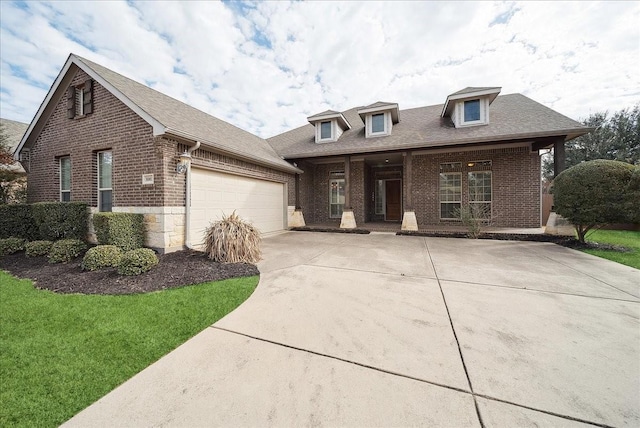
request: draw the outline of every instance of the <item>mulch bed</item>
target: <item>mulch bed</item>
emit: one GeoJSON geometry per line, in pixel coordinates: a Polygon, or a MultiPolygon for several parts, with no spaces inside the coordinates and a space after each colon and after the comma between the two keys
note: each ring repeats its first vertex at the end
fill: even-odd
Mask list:
{"type": "Polygon", "coordinates": [[[290,229],[293,231],[320,232],[331,233],[338,233],[361,234],[369,234],[370,232],[369,230],[356,228],[350,229],[343,229],[336,227],[337,228],[327,227],[316,227],[305,226],[301,227],[295,227],[290,229]]]}
{"type": "Polygon", "coordinates": [[[61,293],[104,294],[126,294],[143,293],[231,278],[258,275],[259,271],[255,265],[236,263],[223,264],[211,261],[201,252],[185,250],[159,256],[159,264],[147,272],[137,276],[121,276],[113,268],[90,272],[81,270],[81,257],[67,264],[49,264],[46,257],[26,257],[23,252],[0,257],[0,269],[10,272],[15,277],[33,279],[35,287],[61,293]]]}

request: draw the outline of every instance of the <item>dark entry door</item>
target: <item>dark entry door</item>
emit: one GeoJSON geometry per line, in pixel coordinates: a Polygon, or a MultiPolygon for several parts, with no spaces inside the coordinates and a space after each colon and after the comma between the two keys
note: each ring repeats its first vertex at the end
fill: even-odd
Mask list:
{"type": "Polygon", "coordinates": [[[401,221],[401,180],[385,180],[386,202],[386,213],[385,220],[390,221],[401,221]]]}

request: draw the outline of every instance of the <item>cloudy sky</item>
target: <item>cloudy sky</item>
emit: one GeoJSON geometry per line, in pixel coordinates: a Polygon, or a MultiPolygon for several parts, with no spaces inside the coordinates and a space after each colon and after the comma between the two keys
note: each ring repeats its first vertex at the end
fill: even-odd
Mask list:
{"type": "Polygon", "coordinates": [[[0,116],[29,123],[70,53],[76,53],[258,135],[268,137],[306,123],[306,117],[329,108],[343,110],[381,100],[398,103],[401,109],[443,103],[448,94],[467,86],[502,86],[502,94],[520,92],[576,120],[598,111],[614,111],[640,103],[640,1],[569,2],[399,2],[226,2],[94,1],[18,2],[0,1],[0,116]]]}

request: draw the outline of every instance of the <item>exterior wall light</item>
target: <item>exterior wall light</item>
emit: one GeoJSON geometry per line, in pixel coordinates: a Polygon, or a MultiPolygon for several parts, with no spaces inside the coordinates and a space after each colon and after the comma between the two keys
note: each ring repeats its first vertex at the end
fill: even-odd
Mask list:
{"type": "Polygon", "coordinates": [[[180,155],[180,158],[178,163],[176,167],[176,171],[178,174],[182,174],[186,173],[192,157],[189,153],[185,151],[184,153],[180,155]]]}

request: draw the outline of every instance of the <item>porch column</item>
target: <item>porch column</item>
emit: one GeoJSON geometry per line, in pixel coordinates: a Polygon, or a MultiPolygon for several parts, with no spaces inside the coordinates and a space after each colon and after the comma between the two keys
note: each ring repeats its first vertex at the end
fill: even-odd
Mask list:
{"type": "Polygon", "coordinates": [[[418,230],[417,221],[413,207],[412,188],[412,152],[408,151],[404,157],[404,165],[403,178],[405,185],[404,202],[405,200],[401,230],[411,230],[416,231],[418,230]]]}
{"type": "Polygon", "coordinates": [[[564,138],[561,138],[554,143],[554,178],[566,169],[566,162],[565,145],[564,138]]]}
{"type": "Polygon", "coordinates": [[[345,184],[344,191],[344,206],[341,221],[340,228],[350,229],[357,228],[356,224],[355,219],[351,205],[350,200],[350,156],[345,156],[344,165],[345,184]]]}
{"type": "Polygon", "coordinates": [[[288,227],[302,227],[306,226],[300,203],[300,174],[295,174],[295,198],[294,205],[295,207],[288,220],[288,227]]]}

